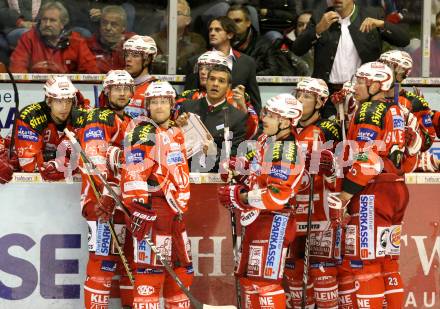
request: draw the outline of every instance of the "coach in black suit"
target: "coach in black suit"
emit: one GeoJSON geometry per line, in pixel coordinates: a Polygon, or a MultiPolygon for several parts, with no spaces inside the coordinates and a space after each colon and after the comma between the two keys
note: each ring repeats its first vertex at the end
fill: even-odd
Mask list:
{"type": "MultiPolygon", "coordinates": [[[[227,67],[214,65],[208,73],[208,78],[206,83],[207,93],[206,97],[193,101],[185,101],[182,106],[180,112],[181,114],[176,121],[178,125],[183,125],[188,117],[187,113],[191,113],[199,115],[201,120],[207,128],[212,136],[214,141],[217,146],[217,152],[214,168],[209,171],[213,172],[217,172],[221,154],[225,152],[224,145],[224,128],[227,126],[232,134],[231,156],[235,156],[239,145],[245,140],[247,114],[239,110],[230,104],[226,102],[226,93],[231,86],[231,73],[227,67]]],[[[194,171],[194,164],[191,164],[191,171],[194,171]]]]}
{"type": "MultiPolygon", "coordinates": [[[[239,85],[243,85],[245,87],[245,91],[250,95],[251,102],[257,114],[259,115],[261,108],[261,102],[260,93],[256,79],[256,64],[253,58],[249,56],[232,49],[231,42],[233,39],[236,32],[236,25],[232,20],[225,16],[222,16],[214,19],[209,24],[209,42],[212,48],[215,50],[221,51],[232,63],[232,89],[239,85]]],[[[194,73],[194,66],[197,62],[198,56],[189,60],[186,68],[185,90],[195,89],[200,88],[198,84],[198,77],[197,73],[194,73]]]]}
{"type": "MultiPolygon", "coordinates": [[[[382,52],[382,43],[385,41],[397,47],[403,47],[409,44],[409,35],[401,25],[393,24],[383,20],[383,16],[378,8],[367,8],[358,6],[354,0],[333,0],[333,6],[329,7],[324,14],[313,14],[306,30],[292,42],[288,46],[296,55],[301,56],[314,46],[314,68],[313,77],[320,78],[328,83],[330,92],[338,91],[344,82],[350,80],[359,66],[367,62],[376,61],[382,52]]],[[[332,104],[326,104],[326,108],[333,107],[332,104]]]]}

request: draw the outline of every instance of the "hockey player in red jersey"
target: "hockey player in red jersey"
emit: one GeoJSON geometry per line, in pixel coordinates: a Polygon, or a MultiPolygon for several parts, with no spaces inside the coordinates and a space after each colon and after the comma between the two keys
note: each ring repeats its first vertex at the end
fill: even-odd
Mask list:
{"type": "Polygon", "coordinates": [[[126,113],[133,119],[140,115],[144,115],[146,110],[144,93],[152,81],[158,80],[153,76],[151,74],[152,63],[157,54],[157,47],[153,37],[136,35],[124,42],[123,46],[125,63],[125,70],[134,78],[135,86],[135,92],[131,100],[131,101],[125,109],[126,113]]]}
{"type": "MultiPolygon", "coordinates": [[[[231,71],[231,63],[229,63],[227,59],[221,52],[215,51],[207,51],[199,57],[195,69],[198,73],[200,89],[185,90],[176,101],[177,105],[176,109],[178,110],[180,104],[188,100],[197,100],[206,96],[206,84],[209,70],[215,65],[221,65],[227,67],[231,71]]],[[[257,135],[259,119],[250,101],[250,97],[245,91],[244,86],[238,86],[233,89],[228,90],[226,97],[227,102],[248,115],[247,126],[246,139],[251,139],[257,135]]]]}
{"type": "MultiPolygon", "coordinates": [[[[74,108],[77,103],[77,90],[66,76],[55,76],[48,79],[44,86],[45,92],[45,101],[32,104],[21,110],[17,123],[17,129],[15,135],[15,144],[19,162],[21,169],[25,172],[32,172],[39,171],[45,181],[55,181],[64,179],[71,151],[69,141],[62,131],[66,128],[73,130],[81,126],[83,111],[74,108]]],[[[72,161],[73,169],[74,165],[72,161]]]]}
{"type": "Polygon", "coordinates": [[[8,149],[5,144],[5,140],[0,136],[0,184],[4,184],[12,180],[13,173],[14,169],[13,166],[10,161],[8,153],[9,153],[8,149]]]}
{"type": "Polygon", "coordinates": [[[241,224],[245,228],[240,257],[237,263],[235,275],[239,277],[240,283],[245,299],[245,308],[286,308],[286,298],[281,283],[283,277],[284,265],[288,246],[295,238],[296,229],[294,211],[289,204],[289,199],[295,195],[299,189],[304,168],[304,163],[301,156],[295,130],[302,113],[302,105],[292,94],[281,94],[268,100],[262,112],[263,134],[259,136],[254,158],[252,159],[248,185],[237,184],[219,187],[218,192],[220,203],[228,208],[239,209],[242,214],[241,224]],[[252,212],[254,216],[247,216],[252,212]]]}
{"type": "Polygon", "coordinates": [[[422,139],[421,152],[413,160],[413,167],[428,172],[434,172],[439,170],[438,159],[431,153],[427,151],[431,146],[436,137],[436,133],[433,121],[434,112],[430,108],[429,104],[423,96],[416,92],[410,92],[400,87],[401,82],[410,74],[413,63],[411,56],[406,52],[398,50],[391,50],[381,54],[379,61],[385,63],[394,71],[394,75],[396,80],[395,87],[391,89],[388,94],[390,97],[398,94],[398,99],[399,103],[416,117],[419,126],[422,139]]]}
{"type": "Polygon", "coordinates": [[[343,179],[343,190],[340,195],[342,206],[348,203],[348,212],[352,216],[346,228],[343,267],[355,276],[358,288],[356,292],[358,308],[381,308],[386,295],[387,308],[403,308],[403,286],[398,269],[398,257],[400,253],[400,239],[403,215],[408,202],[408,191],[404,181],[402,166],[406,156],[419,152],[421,140],[416,127],[405,124],[407,114],[394,100],[387,98],[387,93],[393,82],[393,71],[381,62],[371,62],[363,65],[356,71],[355,98],[361,104],[349,126],[348,139],[357,142],[359,149],[352,166],[343,179]]]}
{"type": "Polygon", "coordinates": [[[306,307],[313,308],[316,303],[317,308],[338,308],[337,262],[340,258],[340,211],[330,208],[328,200],[333,198],[338,192],[337,180],[335,174],[333,151],[341,139],[341,129],[337,121],[320,118],[320,110],[328,100],[329,92],[326,84],[322,79],[307,78],[297,83],[296,96],[303,106],[303,113],[298,126],[298,140],[302,148],[308,155],[306,167],[299,191],[295,196],[297,228],[297,237],[290,249],[290,256],[287,260],[286,265],[285,276],[290,292],[292,308],[301,308],[303,275],[304,267],[304,247],[306,235],[311,180],[309,171],[314,174],[314,193],[310,245],[310,278],[307,293],[308,297],[306,307]],[[312,153],[313,142],[323,145],[320,150],[312,153]]]}
{"type": "Polygon", "coordinates": [[[189,300],[176,283],[168,274],[159,260],[149,247],[144,237],[150,238],[166,260],[170,263],[181,280],[188,287],[192,284],[193,274],[190,247],[182,215],[186,212],[190,195],[189,174],[183,135],[179,128],[170,126],[170,119],[175,102],[175,91],[168,82],[153,82],[147,89],[145,95],[147,111],[152,120],[139,123],[128,135],[127,139],[129,143],[124,152],[125,167],[121,171],[121,186],[124,202],[132,215],[127,221],[127,226],[131,231],[134,237],[135,283],[133,308],[159,308],[159,300],[161,292],[165,300],[165,308],[190,308],[189,300]]]}
{"type": "MultiPolygon", "coordinates": [[[[130,261],[132,250],[131,237],[126,237],[124,214],[115,209],[116,202],[96,176],[89,175],[83,166],[82,202],[82,213],[87,221],[90,236],[88,241],[89,257],[87,265],[86,278],[84,285],[84,294],[85,308],[108,308],[112,279],[117,270],[121,274],[120,285],[120,292],[122,305],[131,307],[132,299],[132,287],[124,269],[110,233],[110,221],[113,225],[119,241],[124,248],[126,257],[130,261]]],[[[117,193],[119,190],[118,154],[124,138],[124,130],[131,119],[123,112],[134,92],[134,80],[125,70],[113,70],[108,72],[103,82],[104,93],[108,102],[107,107],[89,111],[84,120],[83,128],[79,133],[79,140],[89,157],[100,171],[105,175],[107,180],[117,193]]]]}

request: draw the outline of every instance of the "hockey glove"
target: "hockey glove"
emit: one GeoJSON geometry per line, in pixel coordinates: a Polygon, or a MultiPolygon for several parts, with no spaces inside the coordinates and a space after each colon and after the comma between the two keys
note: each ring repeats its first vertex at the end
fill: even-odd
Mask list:
{"type": "Polygon", "coordinates": [[[242,185],[229,185],[225,186],[220,186],[218,189],[218,197],[220,202],[225,208],[229,209],[233,209],[235,208],[240,210],[244,210],[250,206],[247,205],[241,201],[240,194],[246,191],[244,186],[242,185]]]}
{"type": "Polygon", "coordinates": [[[231,157],[228,162],[224,162],[220,164],[221,168],[220,169],[220,176],[223,181],[228,183],[232,180],[240,184],[248,186],[249,176],[248,178],[249,172],[249,162],[246,158],[242,157],[231,157]]]}
{"type": "Polygon", "coordinates": [[[328,177],[333,175],[335,172],[335,159],[333,153],[329,150],[325,149],[320,152],[313,152],[312,154],[308,153],[306,155],[305,165],[305,169],[311,173],[309,174],[316,174],[323,175],[328,177]],[[314,164],[318,163],[319,165],[318,167],[314,164]],[[319,159],[315,157],[319,155],[319,159]]]}
{"type": "Polygon", "coordinates": [[[149,232],[153,226],[157,218],[156,214],[153,210],[146,208],[148,207],[144,204],[136,202],[132,202],[129,207],[131,211],[131,214],[129,222],[129,228],[133,236],[140,242],[149,232]]]}
{"type": "Polygon", "coordinates": [[[54,160],[50,160],[52,161],[45,162],[42,164],[44,165],[39,168],[40,173],[42,177],[45,181],[59,181],[64,179],[65,178],[64,174],[65,173],[58,170],[58,163],[54,160]]]}
{"type": "Polygon", "coordinates": [[[427,152],[424,152],[420,154],[420,155],[418,163],[418,168],[425,172],[438,172],[440,167],[440,163],[436,156],[431,153],[427,152]]]}
{"type": "Polygon", "coordinates": [[[11,164],[9,164],[9,162],[6,156],[2,156],[2,158],[0,158],[0,184],[4,184],[12,180],[13,172],[13,168],[11,164]]]}
{"type": "Polygon", "coordinates": [[[405,128],[405,139],[406,149],[409,155],[412,156],[419,152],[422,145],[422,139],[419,133],[418,132],[418,123],[417,119],[412,113],[408,113],[407,121],[407,125],[405,128]]]}
{"type": "Polygon", "coordinates": [[[345,209],[347,204],[343,205],[343,203],[336,193],[329,193],[327,200],[329,208],[329,211],[330,227],[334,229],[338,227],[344,223],[346,221],[344,216],[345,214],[345,209]]]}
{"type": "Polygon", "coordinates": [[[108,222],[111,218],[113,215],[116,206],[116,202],[111,196],[102,194],[95,207],[95,212],[100,221],[104,222],[108,222]]]}

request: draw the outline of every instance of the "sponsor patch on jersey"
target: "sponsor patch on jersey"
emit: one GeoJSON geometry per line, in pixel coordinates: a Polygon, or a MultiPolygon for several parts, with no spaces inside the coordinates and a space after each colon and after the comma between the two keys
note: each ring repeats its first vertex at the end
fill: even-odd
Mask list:
{"type": "Polygon", "coordinates": [[[377,227],[376,244],[376,257],[384,257],[386,253],[386,249],[388,245],[389,235],[390,231],[388,227],[377,227]]]}
{"type": "Polygon", "coordinates": [[[19,126],[18,129],[18,139],[33,142],[38,142],[38,135],[34,132],[28,128],[24,126],[19,126]]]}
{"type": "Polygon", "coordinates": [[[167,156],[167,164],[170,165],[174,165],[179,164],[184,162],[184,158],[182,152],[178,151],[176,151],[169,153],[167,156]]]}
{"type": "Polygon", "coordinates": [[[135,262],[139,263],[150,264],[151,264],[151,249],[150,247],[145,240],[138,241],[135,237],[134,239],[135,253],[135,262]]]}
{"type": "Polygon", "coordinates": [[[333,253],[333,257],[337,259],[340,259],[341,257],[342,237],[342,227],[340,226],[339,225],[335,232],[335,243],[333,253]]]}
{"type": "Polygon", "coordinates": [[[351,268],[363,268],[363,261],[355,260],[351,260],[350,263],[351,268]]]}
{"type": "Polygon", "coordinates": [[[256,277],[254,276],[260,277],[262,273],[263,251],[263,246],[258,246],[250,245],[249,250],[249,257],[247,269],[247,275],[256,277]]]}
{"type": "Polygon", "coordinates": [[[422,116],[422,122],[425,127],[431,127],[433,126],[432,122],[432,118],[431,115],[427,114],[426,114],[422,116]]]}
{"type": "Polygon", "coordinates": [[[405,126],[405,123],[403,117],[399,115],[395,115],[394,117],[393,115],[393,128],[399,130],[403,130],[405,126]]]}
{"type": "Polygon", "coordinates": [[[97,127],[92,127],[88,129],[87,129],[84,134],[84,141],[95,140],[104,140],[105,138],[104,132],[101,128],[97,127]]]}
{"type": "Polygon", "coordinates": [[[137,287],[137,291],[139,295],[144,296],[149,296],[155,293],[155,288],[153,286],[145,285],[140,285],[137,287]]]}
{"type": "Polygon", "coordinates": [[[264,278],[271,279],[277,279],[280,267],[281,257],[283,246],[283,242],[286,229],[288,221],[288,217],[283,215],[276,214],[273,219],[271,230],[269,237],[268,250],[265,265],[264,274],[264,278]]]}
{"type": "Polygon", "coordinates": [[[354,256],[356,255],[357,247],[357,239],[356,235],[357,233],[357,229],[356,225],[347,225],[346,227],[345,240],[345,255],[350,256],[354,256]]]}
{"type": "Polygon", "coordinates": [[[116,269],[116,263],[115,261],[111,261],[103,260],[101,263],[101,270],[107,272],[114,272],[116,269]]]}
{"type": "MultiPolygon", "coordinates": [[[[161,255],[166,261],[170,263],[171,262],[172,244],[172,240],[171,236],[165,235],[157,235],[156,238],[156,246],[158,250],[161,255]]],[[[155,262],[154,260],[155,265],[162,265],[162,264],[157,257],[156,255],[155,257],[155,262]]]]}
{"type": "Polygon", "coordinates": [[[160,274],[164,273],[164,270],[160,269],[152,268],[154,269],[148,268],[140,268],[138,267],[136,271],[137,274],[160,274]]]}
{"type": "Polygon", "coordinates": [[[88,227],[88,251],[92,252],[96,251],[96,240],[97,226],[96,221],[87,221],[88,227]]]}
{"type": "Polygon", "coordinates": [[[318,232],[313,230],[310,234],[310,255],[313,256],[326,258],[330,258],[332,253],[333,245],[333,229],[328,229],[325,231],[318,232]]]}
{"type": "Polygon", "coordinates": [[[271,167],[270,174],[268,174],[272,177],[285,181],[287,180],[289,176],[290,170],[278,165],[276,165],[271,167]]]}
{"type": "Polygon", "coordinates": [[[134,149],[127,155],[126,162],[130,164],[133,163],[138,163],[143,162],[145,156],[145,152],[143,150],[139,149],[134,149]]]}
{"type": "Polygon", "coordinates": [[[98,255],[103,256],[107,256],[110,254],[111,236],[110,227],[108,222],[98,222],[97,226],[96,243],[96,249],[95,254],[98,255]]]}
{"type": "Polygon", "coordinates": [[[374,199],[375,199],[374,195],[360,195],[359,225],[360,231],[359,230],[360,238],[360,255],[361,259],[374,259],[375,252],[374,251],[374,199]]]}
{"type": "Polygon", "coordinates": [[[360,128],[356,139],[358,141],[362,141],[367,142],[373,140],[375,140],[378,134],[378,132],[377,131],[366,128],[360,128]]]}

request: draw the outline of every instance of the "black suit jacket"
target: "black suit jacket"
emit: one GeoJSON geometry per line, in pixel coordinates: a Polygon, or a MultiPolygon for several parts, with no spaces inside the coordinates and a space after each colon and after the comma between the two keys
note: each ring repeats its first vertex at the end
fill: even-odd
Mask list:
{"type": "Polygon", "coordinates": [[[236,155],[238,146],[245,140],[247,114],[237,109],[230,104],[225,102],[210,112],[208,110],[208,104],[205,98],[193,101],[185,101],[182,105],[180,112],[190,112],[199,115],[201,120],[204,124],[212,136],[217,146],[217,153],[215,166],[212,172],[217,172],[221,153],[223,149],[224,135],[224,130],[225,126],[229,126],[230,130],[232,133],[232,138],[231,157],[236,155]],[[227,112],[227,119],[228,123],[225,124],[225,112],[227,112]]]}
{"type": "MultiPolygon", "coordinates": [[[[250,95],[251,102],[257,114],[259,115],[261,110],[261,99],[256,77],[256,64],[253,58],[237,51],[233,50],[235,58],[232,69],[232,88],[233,88],[240,84],[246,87],[245,91],[250,95]]],[[[196,63],[199,56],[191,58],[187,63],[185,83],[185,90],[199,89],[198,74],[194,73],[194,66],[196,63]]]]}
{"type": "MultiPolygon", "coordinates": [[[[385,22],[384,29],[375,29],[367,33],[360,32],[359,28],[363,21],[368,17],[382,20],[384,19],[379,10],[375,8],[366,8],[356,5],[355,11],[351,18],[351,23],[349,27],[350,34],[357,51],[363,64],[369,62],[377,60],[382,52],[382,46],[383,40],[395,46],[403,47],[409,44],[409,36],[407,31],[401,25],[385,22]]],[[[341,33],[341,28],[338,22],[333,23],[330,28],[322,33],[319,39],[316,36],[316,24],[320,21],[323,14],[318,14],[314,13],[306,30],[294,41],[290,41],[289,47],[296,55],[302,56],[314,45],[314,68],[313,77],[320,78],[328,82],[336,53],[341,33]]],[[[334,10],[331,6],[327,11],[334,10]]]]}

